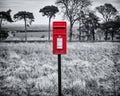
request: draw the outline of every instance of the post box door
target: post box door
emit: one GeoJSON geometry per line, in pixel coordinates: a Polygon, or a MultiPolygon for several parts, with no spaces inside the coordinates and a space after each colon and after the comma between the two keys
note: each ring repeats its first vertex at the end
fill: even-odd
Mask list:
{"type": "Polygon", "coordinates": [[[61,35],[59,38],[59,35],[54,35],[53,40],[54,41],[53,44],[53,54],[66,54],[66,36],[65,35],[61,35]]]}

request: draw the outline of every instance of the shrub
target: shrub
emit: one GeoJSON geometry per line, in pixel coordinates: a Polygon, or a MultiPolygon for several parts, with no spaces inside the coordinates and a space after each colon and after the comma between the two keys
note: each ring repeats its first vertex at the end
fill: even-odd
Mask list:
{"type": "Polygon", "coordinates": [[[7,39],[8,35],[8,33],[9,32],[5,31],[2,30],[0,34],[0,41],[7,39]]]}

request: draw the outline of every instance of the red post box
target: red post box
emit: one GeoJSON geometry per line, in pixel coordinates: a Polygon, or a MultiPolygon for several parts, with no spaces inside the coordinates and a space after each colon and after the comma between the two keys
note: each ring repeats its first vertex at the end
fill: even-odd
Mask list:
{"type": "Polygon", "coordinates": [[[57,21],[59,22],[56,21],[54,22],[53,23],[53,54],[66,54],[66,46],[67,48],[66,41],[67,41],[66,36],[67,38],[66,33],[66,22],[64,21],[57,21]]]}

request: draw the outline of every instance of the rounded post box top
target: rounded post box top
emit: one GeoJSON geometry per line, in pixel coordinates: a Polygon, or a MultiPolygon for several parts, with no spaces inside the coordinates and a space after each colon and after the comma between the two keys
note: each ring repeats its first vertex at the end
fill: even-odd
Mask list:
{"type": "Polygon", "coordinates": [[[53,24],[53,29],[66,29],[66,22],[64,21],[54,21],[53,24]]]}

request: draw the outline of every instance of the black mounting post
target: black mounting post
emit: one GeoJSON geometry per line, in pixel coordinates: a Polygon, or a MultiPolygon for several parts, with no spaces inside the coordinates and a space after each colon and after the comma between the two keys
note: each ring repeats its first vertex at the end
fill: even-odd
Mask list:
{"type": "Polygon", "coordinates": [[[61,93],[61,54],[58,54],[58,96],[62,96],[61,93]]]}

